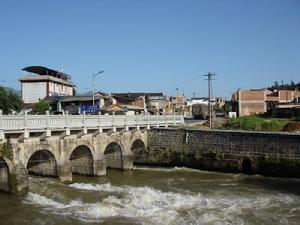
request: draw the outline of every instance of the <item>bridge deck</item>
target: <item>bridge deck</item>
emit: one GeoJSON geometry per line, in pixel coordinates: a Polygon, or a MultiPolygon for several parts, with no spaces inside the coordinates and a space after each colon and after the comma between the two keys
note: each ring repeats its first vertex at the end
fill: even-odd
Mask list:
{"type": "Polygon", "coordinates": [[[42,132],[46,130],[51,130],[56,131],[68,129],[74,130],[91,129],[105,129],[128,128],[153,127],[166,127],[172,125],[180,124],[184,123],[183,116],[181,115],[137,115],[133,116],[119,115],[51,115],[48,114],[44,115],[2,115],[0,110],[0,139],[4,139],[4,133],[19,133],[25,130],[30,131],[38,132],[42,132]]]}

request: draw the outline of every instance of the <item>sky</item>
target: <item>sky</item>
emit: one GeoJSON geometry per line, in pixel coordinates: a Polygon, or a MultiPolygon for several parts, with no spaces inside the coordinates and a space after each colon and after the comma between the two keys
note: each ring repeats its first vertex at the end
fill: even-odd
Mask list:
{"type": "Polygon", "coordinates": [[[18,79],[24,75],[22,68],[33,65],[44,66],[57,70],[62,69],[66,73],[71,75],[79,93],[90,91],[92,87],[92,75],[104,69],[104,72],[95,79],[95,88],[109,93],[114,92],[163,92],[167,95],[183,94],[188,97],[195,96],[207,96],[208,90],[204,75],[211,71],[217,74],[213,83],[213,96],[229,96],[238,89],[252,89],[270,86],[276,81],[288,83],[292,80],[300,83],[300,0],[132,0],[28,0],[24,1],[14,0],[0,0],[0,85],[21,89],[18,79]]]}

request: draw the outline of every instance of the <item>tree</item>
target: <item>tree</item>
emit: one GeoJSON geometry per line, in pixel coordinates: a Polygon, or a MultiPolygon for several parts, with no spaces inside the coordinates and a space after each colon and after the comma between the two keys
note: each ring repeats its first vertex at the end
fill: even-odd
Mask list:
{"type": "Polygon", "coordinates": [[[231,104],[232,103],[226,102],[224,106],[223,105],[223,109],[226,113],[227,114],[233,110],[233,108],[231,104]]]}
{"type": "Polygon", "coordinates": [[[48,111],[50,107],[50,106],[48,102],[44,100],[39,99],[39,102],[35,103],[33,107],[32,112],[35,114],[45,114],[47,110],[48,111]]]}
{"type": "Polygon", "coordinates": [[[2,112],[5,114],[10,114],[15,112],[19,112],[21,110],[22,102],[18,95],[10,91],[6,91],[4,87],[0,86],[0,109],[4,111],[2,112]]]}
{"type": "Polygon", "coordinates": [[[291,80],[290,84],[291,90],[295,90],[296,86],[295,82],[292,80],[291,80]]]}
{"type": "Polygon", "coordinates": [[[10,91],[8,94],[9,105],[9,109],[10,109],[17,112],[21,111],[22,101],[19,96],[18,96],[12,92],[10,91]]]}

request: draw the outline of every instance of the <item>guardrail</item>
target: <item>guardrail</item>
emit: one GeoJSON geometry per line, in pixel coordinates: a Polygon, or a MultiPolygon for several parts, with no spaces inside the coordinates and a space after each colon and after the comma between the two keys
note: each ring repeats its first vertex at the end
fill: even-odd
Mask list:
{"type": "Polygon", "coordinates": [[[49,112],[45,115],[3,115],[0,109],[0,130],[4,131],[6,130],[41,129],[78,128],[95,128],[99,127],[103,128],[116,127],[134,127],[147,126],[151,127],[156,126],[166,126],[180,124],[184,123],[183,115],[136,115],[132,116],[124,115],[70,115],[67,114],[63,115],[49,115],[49,112]]]}

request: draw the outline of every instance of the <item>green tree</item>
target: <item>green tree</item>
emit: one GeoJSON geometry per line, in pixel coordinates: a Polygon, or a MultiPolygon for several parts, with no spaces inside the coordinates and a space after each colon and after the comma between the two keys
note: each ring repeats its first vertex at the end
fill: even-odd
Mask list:
{"type": "Polygon", "coordinates": [[[8,99],[9,101],[8,106],[9,104],[9,109],[10,109],[17,112],[21,111],[22,101],[18,95],[17,97],[17,95],[10,91],[8,94],[8,99]]]}
{"type": "Polygon", "coordinates": [[[0,109],[4,111],[2,112],[5,114],[10,114],[14,112],[18,112],[21,110],[22,102],[22,101],[18,95],[10,91],[6,91],[4,87],[0,86],[0,109]]]}
{"type": "Polygon", "coordinates": [[[227,114],[233,110],[232,107],[231,103],[226,102],[224,106],[223,107],[224,112],[226,112],[226,114],[227,114]]]}
{"type": "Polygon", "coordinates": [[[39,102],[35,103],[33,107],[32,112],[35,114],[45,114],[47,110],[48,111],[50,107],[50,106],[48,102],[44,100],[41,100],[40,98],[39,102]]]}

